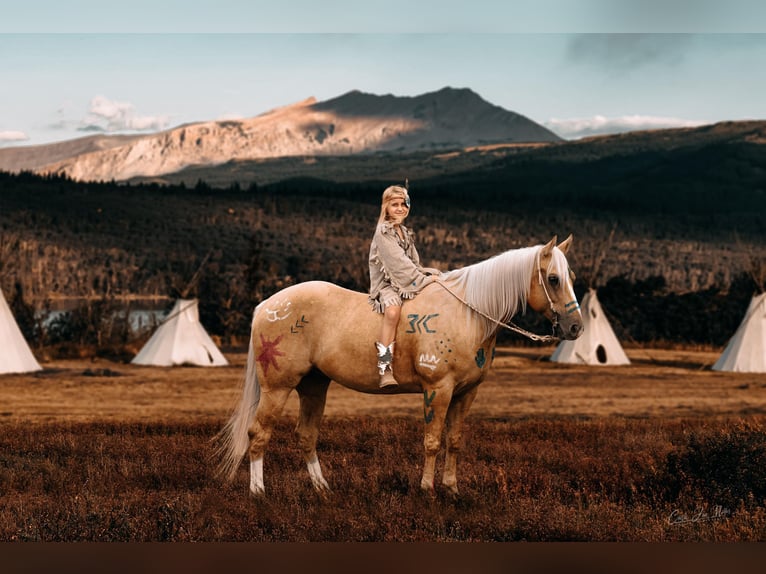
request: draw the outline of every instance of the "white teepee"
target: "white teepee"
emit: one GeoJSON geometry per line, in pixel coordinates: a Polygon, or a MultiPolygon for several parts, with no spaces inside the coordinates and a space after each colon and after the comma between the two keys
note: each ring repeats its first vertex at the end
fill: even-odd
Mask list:
{"type": "Polygon", "coordinates": [[[146,365],[167,366],[187,364],[202,366],[223,366],[229,363],[216,346],[199,321],[198,300],[191,300],[179,299],[167,317],[131,362],[135,364],[146,365]]]}
{"type": "Polygon", "coordinates": [[[762,293],[753,297],[743,320],[735,333],[729,341],[721,355],[711,369],[719,371],[728,371],[766,373],[766,293],[762,293]]]}
{"type": "Polygon", "coordinates": [[[551,357],[550,361],[565,363],[575,363],[591,365],[626,365],[630,363],[599,303],[595,290],[590,288],[583,298],[581,303],[584,331],[580,337],[572,341],[562,341],[557,347],[551,357]]]}
{"type": "Polygon", "coordinates": [[[23,373],[42,370],[24,338],[0,289],[0,374],[11,373],[23,373]]]}

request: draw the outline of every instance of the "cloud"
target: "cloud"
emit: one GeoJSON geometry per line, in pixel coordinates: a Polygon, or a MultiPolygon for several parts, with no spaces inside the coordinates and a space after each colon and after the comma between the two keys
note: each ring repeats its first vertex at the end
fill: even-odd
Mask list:
{"type": "Polygon", "coordinates": [[[711,122],[665,117],[634,115],[630,115],[612,118],[601,116],[596,116],[588,118],[560,119],[553,118],[543,123],[547,128],[566,139],[577,139],[590,136],[610,134],[632,131],[689,127],[695,127],[707,124],[711,122]]]}
{"type": "Polygon", "coordinates": [[[0,146],[7,143],[25,141],[29,139],[28,135],[25,132],[13,130],[0,130],[0,146]]]}
{"type": "Polygon", "coordinates": [[[136,115],[134,106],[130,103],[111,100],[99,94],[91,100],[88,112],[78,128],[79,131],[96,131],[107,132],[130,131],[155,131],[165,129],[169,123],[169,116],[142,116],[136,115]]]}
{"type": "Polygon", "coordinates": [[[654,63],[674,65],[680,63],[694,38],[687,34],[582,34],[576,36],[569,42],[567,55],[570,62],[577,64],[591,64],[613,71],[626,72],[634,68],[654,63]]]}
{"type": "Polygon", "coordinates": [[[735,0],[728,2],[717,0],[643,0],[639,2],[632,0],[591,0],[578,3],[578,8],[582,11],[585,3],[590,17],[602,23],[601,29],[640,32],[648,30],[659,32],[707,32],[711,31],[730,32],[741,32],[763,23],[761,3],[754,0],[735,0]]]}
{"type": "Polygon", "coordinates": [[[78,131],[85,132],[103,133],[107,131],[105,128],[99,125],[91,124],[81,124],[77,129],[78,131]]]}

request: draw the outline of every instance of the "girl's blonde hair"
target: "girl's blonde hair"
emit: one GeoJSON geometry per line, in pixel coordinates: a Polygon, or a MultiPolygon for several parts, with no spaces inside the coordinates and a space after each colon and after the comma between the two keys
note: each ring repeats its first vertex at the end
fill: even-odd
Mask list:
{"type": "Polygon", "coordinates": [[[382,201],[380,214],[378,224],[387,221],[387,210],[390,203],[397,198],[402,198],[405,200],[407,207],[407,216],[409,213],[409,204],[410,204],[408,192],[405,187],[398,185],[392,185],[385,189],[382,196],[382,201]]]}

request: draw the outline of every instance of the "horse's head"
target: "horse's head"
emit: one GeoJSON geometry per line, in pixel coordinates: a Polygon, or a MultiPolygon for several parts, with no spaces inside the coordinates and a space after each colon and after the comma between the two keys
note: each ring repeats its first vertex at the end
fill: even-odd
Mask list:
{"type": "Polygon", "coordinates": [[[579,306],[573,288],[574,273],[570,269],[566,258],[566,254],[572,242],[572,234],[556,247],[557,236],[541,248],[536,259],[536,268],[532,275],[528,305],[549,319],[553,324],[555,334],[565,339],[573,340],[580,336],[583,330],[583,321],[579,306]]]}

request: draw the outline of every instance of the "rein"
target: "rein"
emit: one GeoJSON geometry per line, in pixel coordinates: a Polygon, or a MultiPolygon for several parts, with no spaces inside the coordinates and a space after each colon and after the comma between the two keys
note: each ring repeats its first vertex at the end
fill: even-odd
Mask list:
{"type": "MultiPolygon", "coordinates": [[[[554,335],[538,335],[530,332],[510,322],[506,323],[489,316],[461,297],[452,290],[439,279],[436,277],[436,282],[463,304],[487,320],[497,325],[522,335],[534,341],[545,342],[555,342],[560,341],[560,338],[554,335]]],[[[559,321],[559,314],[555,311],[553,302],[548,290],[545,280],[540,258],[539,250],[536,257],[538,272],[538,277],[539,283],[542,287],[549,304],[550,310],[552,314],[552,330],[554,334],[559,321]]],[[[566,304],[567,314],[571,313],[579,309],[579,304],[574,300],[566,304]]]]}
{"type": "Polygon", "coordinates": [[[452,290],[439,279],[437,278],[435,282],[441,286],[463,304],[479,315],[497,325],[525,336],[531,340],[542,342],[555,342],[560,340],[559,338],[551,335],[537,335],[515,325],[511,322],[505,323],[497,319],[491,317],[481,311],[461,297],[452,290]]]}

